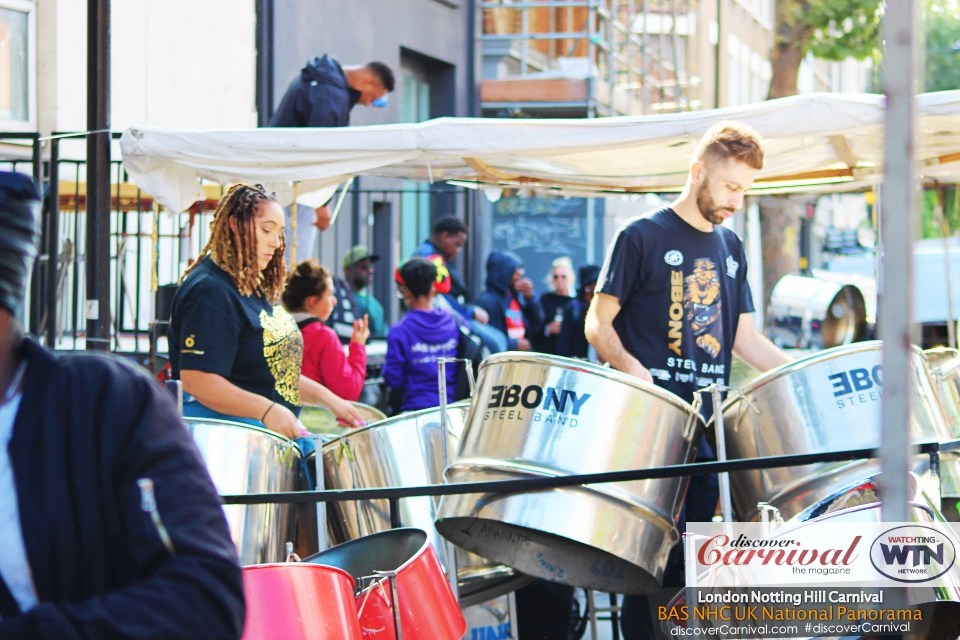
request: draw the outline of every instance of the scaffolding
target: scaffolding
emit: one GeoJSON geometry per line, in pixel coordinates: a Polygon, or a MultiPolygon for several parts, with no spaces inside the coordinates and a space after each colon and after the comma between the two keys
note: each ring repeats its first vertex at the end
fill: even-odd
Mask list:
{"type": "Polygon", "coordinates": [[[541,117],[631,115],[685,111],[700,108],[700,83],[696,31],[698,0],[493,0],[480,3],[483,9],[483,79],[481,87],[481,105],[485,115],[525,115],[541,117]]]}

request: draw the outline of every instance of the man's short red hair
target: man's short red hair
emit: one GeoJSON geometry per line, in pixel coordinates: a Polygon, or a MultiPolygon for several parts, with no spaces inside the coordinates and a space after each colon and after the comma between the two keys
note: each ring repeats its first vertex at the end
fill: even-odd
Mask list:
{"type": "Polygon", "coordinates": [[[745,124],[733,121],[722,121],[709,129],[702,137],[694,154],[694,160],[707,164],[716,161],[724,161],[731,158],[758,170],[763,168],[764,153],[760,136],[751,128],[745,124]]]}

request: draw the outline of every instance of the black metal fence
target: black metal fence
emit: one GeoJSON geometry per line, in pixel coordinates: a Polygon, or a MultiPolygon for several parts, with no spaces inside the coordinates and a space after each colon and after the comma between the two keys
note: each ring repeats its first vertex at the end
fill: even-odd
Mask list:
{"type": "MultiPolygon", "coordinates": [[[[25,321],[29,331],[49,347],[68,350],[85,348],[86,323],[85,266],[86,234],[86,162],[74,152],[70,158],[60,154],[66,140],[83,138],[82,134],[56,133],[45,140],[36,133],[0,133],[0,138],[12,152],[0,157],[0,169],[32,174],[44,192],[41,246],[32,276],[25,321]]],[[[159,207],[129,179],[119,159],[111,161],[111,351],[143,355],[150,351],[151,324],[155,321],[156,306],[155,293],[158,286],[177,282],[184,269],[196,258],[207,241],[213,212],[225,189],[217,185],[205,185],[206,200],[195,203],[187,212],[173,213],[159,207]]],[[[338,273],[342,256],[354,244],[365,244],[384,259],[373,283],[375,296],[385,304],[388,323],[396,319],[392,278],[394,264],[410,255],[429,234],[430,223],[440,215],[454,214],[469,221],[473,200],[464,188],[394,181],[370,183],[392,185],[388,188],[361,188],[357,180],[346,195],[335,223],[320,236],[314,247],[298,249],[298,259],[316,258],[338,273]]],[[[162,337],[159,351],[166,351],[162,337]]]]}

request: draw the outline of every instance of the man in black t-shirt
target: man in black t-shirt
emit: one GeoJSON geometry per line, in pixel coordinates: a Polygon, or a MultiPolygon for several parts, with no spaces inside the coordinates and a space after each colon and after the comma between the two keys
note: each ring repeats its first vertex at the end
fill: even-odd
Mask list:
{"type": "MultiPolygon", "coordinates": [[[[743,245],[734,232],[720,225],[742,206],[745,192],[751,187],[756,171],[763,167],[763,152],[759,138],[750,128],[734,122],[721,122],[706,132],[694,153],[685,189],[671,206],[649,215],[627,221],[618,232],[604,264],[585,326],[586,336],[602,358],[617,369],[664,388],[690,403],[695,391],[715,383],[728,383],[732,353],[762,373],[791,360],[756,330],[751,314],[755,310],[746,276],[747,268],[743,245]]],[[[684,521],[710,521],[719,497],[716,476],[693,476],[687,493],[684,521]]],[[[625,640],[653,636],[645,597],[626,597],[624,604],[623,628],[625,640]]],[[[681,543],[672,550],[663,581],[665,587],[683,587],[683,558],[681,543]]],[[[711,459],[715,456],[704,440],[697,459],[711,459]]],[[[702,412],[708,420],[713,411],[707,395],[702,412]]]]}

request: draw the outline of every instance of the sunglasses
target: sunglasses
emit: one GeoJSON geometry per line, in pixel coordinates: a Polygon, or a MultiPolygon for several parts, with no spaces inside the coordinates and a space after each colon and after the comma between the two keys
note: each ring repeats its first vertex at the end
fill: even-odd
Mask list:
{"type": "Polygon", "coordinates": [[[400,300],[404,300],[404,288],[402,285],[397,288],[395,292],[395,296],[400,300]]]}
{"type": "Polygon", "coordinates": [[[553,274],[553,276],[552,276],[554,280],[565,279],[563,280],[567,279],[567,274],[553,274]]]}

